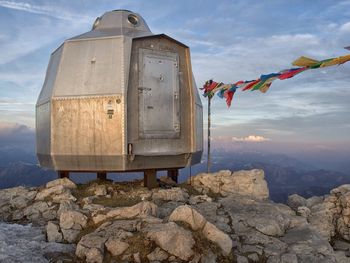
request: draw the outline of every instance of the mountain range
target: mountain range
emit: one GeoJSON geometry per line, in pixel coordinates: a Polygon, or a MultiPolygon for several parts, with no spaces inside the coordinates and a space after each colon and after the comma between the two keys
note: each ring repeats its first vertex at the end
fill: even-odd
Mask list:
{"type": "MultiPolygon", "coordinates": [[[[324,169],[320,168],[287,155],[281,154],[269,154],[251,151],[247,152],[234,152],[215,150],[212,154],[212,163],[211,170],[212,172],[226,169],[234,171],[235,170],[263,169],[269,186],[271,199],[276,202],[285,202],[289,194],[297,193],[305,197],[328,194],[329,190],[337,186],[350,183],[350,173],[324,169]]],[[[57,178],[57,173],[51,170],[45,169],[38,166],[35,155],[17,148],[2,148],[0,152],[0,188],[6,188],[20,185],[33,186],[41,185],[53,179],[57,178]]],[[[180,182],[185,181],[191,174],[194,175],[201,172],[206,172],[206,156],[203,156],[203,160],[200,164],[180,170],[180,182]]],[[[129,180],[142,177],[142,173],[130,173],[132,174],[115,175],[111,174],[109,177],[119,181],[124,180],[129,180]]],[[[96,178],[94,174],[73,174],[72,179],[80,183],[96,178]]]]}

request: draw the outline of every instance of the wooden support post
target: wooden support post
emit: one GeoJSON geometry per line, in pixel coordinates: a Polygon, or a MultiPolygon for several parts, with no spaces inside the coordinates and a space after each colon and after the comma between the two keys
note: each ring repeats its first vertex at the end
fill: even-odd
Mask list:
{"type": "Polygon", "coordinates": [[[158,187],[157,178],[156,176],[157,172],[155,169],[151,169],[149,170],[145,170],[144,173],[144,186],[150,189],[158,187]]]}
{"type": "Polygon", "coordinates": [[[105,172],[97,172],[97,179],[100,180],[107,180],[107,173],[105,172]]]}
{"type": "Polygon", "coordinates": [[[168,168],[167,173],[168,178],[172,179],[174,182],[178,183],[178,173],[179,175],[178,169],[169,169],[168,168]]]}
{"type": "Polygon", "coordinates": [[[68,178],[69,180],[69,171],[58,171],[58,177],[61,178],[68,178]]]}

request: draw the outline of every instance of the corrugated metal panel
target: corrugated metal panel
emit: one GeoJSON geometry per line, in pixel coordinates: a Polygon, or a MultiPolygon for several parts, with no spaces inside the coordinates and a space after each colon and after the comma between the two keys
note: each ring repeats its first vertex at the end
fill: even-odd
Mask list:
{"type": "Polygon", "coordinates": [[[50,152],[50,142],[51,128],[50,107],[50,102],[46,103],[36,107],[36,147],[37,153],[42,154],[49,154],[50,152]]]}
{"type": "Polygon", "coordinates": [[[130,62],[131,54],[132,42],[132,38],[130,37],[122,37],[123,39],[123,43],[121,52],[123,55],[121,58],[121,85],[122,89],[121,91],[123,102],[123,107],[124,105],[123,111],[121,116],[122,122],[122,126],[121,130],[122,134],[122,144],[123,146],[122,150],[122,154],[126,154],[127,144],[127,116],[128,112],[127,97],[127,93],[129,78],[130,62]]]}
{"type": "Polygon", "coordinates": [[[38,98],[37,104],[39,105],[49,101],[52,95],[55,82],[59,65],[60,62],[63,49],[63,45],[62,45],[51,55],[50,59],[46,74],[46,76],[42,89],[38,98]]]}
{"type": "Polygon", "coordinates": [[[202,151],[203,149],[203,109],[201,100],[199,94],[194,77],[192,74],[192,84],[194,97],[195,105],[195,133],[196,133],[195,137],[196,141],[195,148],[196,151],[202,151]]]}
{"type": "Polygon", "coordinates": [[[89,95],[102,95],[122,93],[125,88],[120,85],[122,76],[122,70],[121,58],[123,58],[122,48],[123,44],[123,37],[115,37],[117,38],[99,39],[76,41],[70,41],[66,42],[55,86],[54,93],[54,97],[89,95]]]}

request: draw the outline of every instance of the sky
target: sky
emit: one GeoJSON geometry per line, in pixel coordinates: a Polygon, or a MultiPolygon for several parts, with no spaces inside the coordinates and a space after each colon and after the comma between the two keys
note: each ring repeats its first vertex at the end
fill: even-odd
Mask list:
{"type": "MultiPolygon", "coordinates": [[[[15,140],[34,132],[35,122],[35,104],[45,78],[45,73],[51,53],[66,39],[90,30],[95,18],[110,10],[119,9],[129,9],[143,16],[153,33],[164,33],[190,46],[194,76],[198,87],[202,86],[205,81],[212,78],[216,81],[228,82],[255,79],[264,74],[290,68],[293,61],[302,55],[318,59],[341,56],[350,53],[342,47],[350,46],[350,1],[320,0],[316,1],[292,0],[238,0],[234,1],[184,0],[171,1],[165,0],[134,1],[130,0],[108,1],[83,0],[79,1],[62,0],[50,1],[8,1],[0,0],[0,142],[15,140]]],[[[224,100],[215,97],[212,102],[212,128],[213,138],[219,142],[250,143],[265,143],[273,146],[279,144],[288,147],[306,147],[317,151],[321,149],[345,150],[350,148],[350,63],[340,66],[307,71],[291,79],[282,81],[276,80],[266,95],[259,92],[237,92],[229,110],[224,100]]],[[[206,113],[206,98],[201,98],[206,113]]],[[[206,117],[204,113],[204,125],[206,125],[206,117]]]]}

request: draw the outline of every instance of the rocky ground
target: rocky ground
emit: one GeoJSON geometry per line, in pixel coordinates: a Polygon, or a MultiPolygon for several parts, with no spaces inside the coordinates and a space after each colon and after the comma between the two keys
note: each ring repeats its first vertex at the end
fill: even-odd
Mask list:
{"type": "Polygon", "coordinates": [[[350,185],[343,185],[332,190],[329,195],[306,199],[297,195],[289,196],[288,205],[274,203],[269,200],[269,191],[262,170],[232,172],[225,171],[209,174],[203,173],[191,178],[186,184],[178,185],[166,178],[161,179],[161,188],[150,190],[143,187],[141,182],[123,183],[114,183],[107,181],[96,181],[86,185],[77,185],[68,179],[60,179],[49,182],[45,187],[35,188],[17,187],[0,191],[0,220],[7,222],[25,224],[31,223],[36,226],[41,226],[47,237],[47,241],[68,244],[75,252],[73,256],[63,253],[45,254],[46,258],[51,262],[189,262],[197,263],[226,262],[277,262],[289,263],[306,262],[350,262],[350,242],[350,185]]]}

